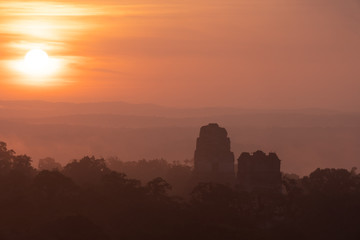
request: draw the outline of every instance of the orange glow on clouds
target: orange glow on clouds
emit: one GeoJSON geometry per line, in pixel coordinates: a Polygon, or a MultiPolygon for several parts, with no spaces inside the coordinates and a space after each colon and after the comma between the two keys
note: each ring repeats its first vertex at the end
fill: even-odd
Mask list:
{"type": "Polygon", "coordinates": [[[66,40],[74,32],[80,32],[85,29],[84,24],[77,24],[61,18],[65,16],[74,16],[83,15],[86,11],[82,8],[56,4],[55,3],[29,2],[14,2],[10,3],[0,3],[0,13],[7,16],[0,24],[1,28],[0,33],[11,37],[5,46],[9,48],[9,52],[8,59],[4,61],[9,70],[13,71],[8,78],[13,84],[38,85],[61,84],[65,83],[61,79],[64,73],[71,70],[66,67],[71,63],[69,60],[72,56],[68,56],[61,54],[61,50],[66,48],[66,40]],[[26,53],[33,49],[41,49],[46,52],[52,53],[56,51],[60,54],[41,59],[34,56],[29,60],[29,55],[23,59],[26,53]]]}
{"type": "Polygon", "coordinates": [[[195,105],[199,106],[210,105],[242,106],[248,108],[307,107],[358,108],[360,85],[359,79],[360,33],[360,4],[354,1],[304,0],[192,0],[138,0],[130,1],[98,0],[82,1],[1,1],[0,6],[0,97],[6,99],[35,99],[63,101],[114,101],[147,102],[182,106],[195,105]],[[41,49],[46,52],[56,68],[41,76],[21,70],[25,54],[32,49],[41,49]]]}
{"type": "Polygon", "coordinates": [[[104,10],[100,7],[95,7],[90,5],[82,4],[78,4],[76,5],[68,3],[57,2],[49,1],[15,1],[11,2],[4,2],[0,4],[1,11],[3,15],[14,16],[47,16],[51,17],[62,16],[83,16],[96,15],[105,14],[104,10]]]}

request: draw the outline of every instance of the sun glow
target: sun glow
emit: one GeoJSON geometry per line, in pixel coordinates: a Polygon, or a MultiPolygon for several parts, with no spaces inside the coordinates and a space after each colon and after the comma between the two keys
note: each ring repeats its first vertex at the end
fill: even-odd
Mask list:
{"type": "Polygon", "coordinates": [[[44,76],[49,75],[55,72],[57,68],[58,64],[57,64],[56,60],[53,59],[49,57],[47,53],[41,49],[33,49],[29,51],[28,51],[24,59],[19,65],[19,70],[24,73],[31,76],[44,76]]]}
{"type": "Polygon", "coordinates": [[[41,74],[48,70],[49,64],[49,58],[46,52],[40,49],[33,49],[28,52],[25,57],[24,62],[25,71],[32,74],[41,74]]]}

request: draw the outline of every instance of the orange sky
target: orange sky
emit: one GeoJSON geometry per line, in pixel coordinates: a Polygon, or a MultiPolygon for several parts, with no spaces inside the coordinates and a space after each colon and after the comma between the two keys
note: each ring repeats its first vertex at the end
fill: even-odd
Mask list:
{"type": "Polygon", "coordinates": [[[301,108],[314,107],[355,110],[360,108],[360,0],[170,0],[116,1],[93,0],[89,1],[0,1],[0,100],[38,99],[52,101],[124,101],[136,103],[151,103],[174,106],[234,106],[248,108],[301,108]],[[51,75],[44,77],[42,84],[34,84],[30,77],[11,67],[22,59],[31,48],[41,48],[59,63],[58,70],[51,75]]]}

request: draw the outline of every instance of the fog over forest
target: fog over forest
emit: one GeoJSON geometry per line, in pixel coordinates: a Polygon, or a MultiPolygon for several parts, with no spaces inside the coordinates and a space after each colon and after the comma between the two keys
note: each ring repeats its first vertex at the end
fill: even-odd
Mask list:
{"type": "Polygon", "coordinates": [[[124,162],[145,159],[164,159],[169,162],[191,160],[194,154],[196,139],[199,133],[199,127],[209,123],[216,122],[227,129],[231,142],[231,148],[237,159],[243,151],[252,152],[261,149],[266,152],[273,151],[277,153],[282,161],[282,171],[302,175],[306,175],[314,169],[320,167],[344,168],[349,169],[359,166],[360,128],[360,112],[344,112],[324,109],[272,110],[241,109],[220,107],[187,109],[165,107],[148,104],[131,104],[120,102],[88,103],[56,103],[36,101],[1,101],[0,106],[0,132],[1,140],[6,142],[10,148],[16,149],[19,154],[27,154],[31,156],[36,167],[40,158],[51,157],[64,164],[75,158],[80,158],[85,155],[93,155],[106,158],[117,157],[124,162]]]}

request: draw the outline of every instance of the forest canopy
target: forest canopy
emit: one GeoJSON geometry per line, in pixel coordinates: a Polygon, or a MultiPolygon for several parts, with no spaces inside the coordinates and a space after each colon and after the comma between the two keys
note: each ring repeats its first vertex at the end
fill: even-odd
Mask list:
{"type": "Polygon", "coordinates": [[[359,236],[360,192],[360,175],[356,173],[356,168],[349,171],[345,169],[317,169],[308,175],[301,178],[288,174],[282,175],[283,191],[253,192],[244,191],[236,187],[213,182],[192,182],[190,166],[177,163],[168,163],[164,160],[143,161],[128,163],[123,163],[117,160],[107,161],[92,156],[72,161],[63,167],[59,166],[56,161],[47,159],[42,163],[43,169],[35,169],[29,156],[16,154],[13,150],[8,149],[6,143],[0,142],[0,239],[8,240],[19,239],[75,239],[79,240],[106,239],[271,239],[355,239],[359,236]],[[158,176],[146,182],[127,176],[125,170],[134,171],[138,167],[140,172],[152,166],[161,169],[158,176]],[[171,181],[182,190],[172,191],[171,181]]]}

